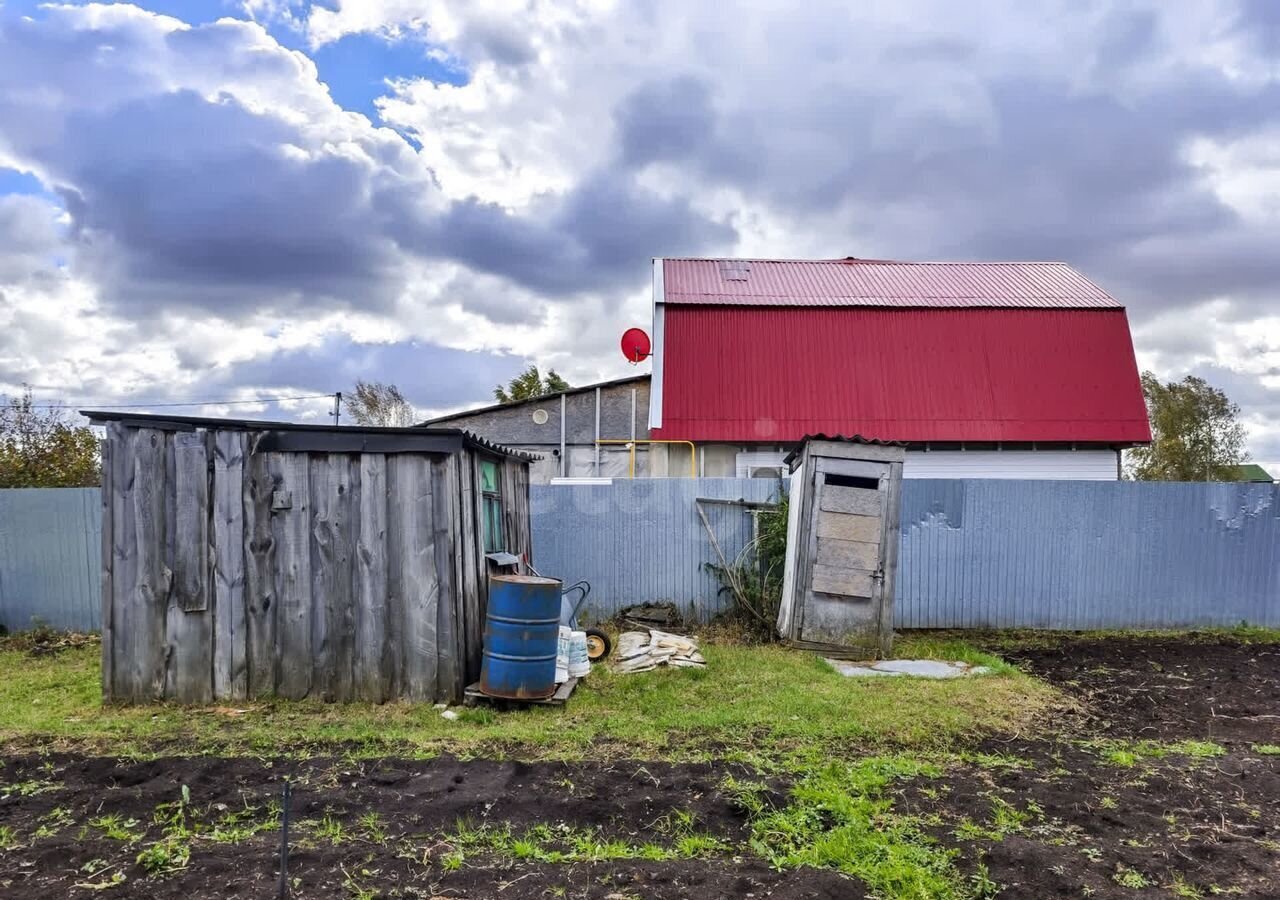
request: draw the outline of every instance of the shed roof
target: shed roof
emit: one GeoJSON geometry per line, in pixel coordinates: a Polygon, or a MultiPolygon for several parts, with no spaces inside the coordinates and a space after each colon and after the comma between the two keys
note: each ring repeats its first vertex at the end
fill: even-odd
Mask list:
{"type": "Polygon", "coordinates": [[[498,445],[464,429],[438,427],[426,428],[419,426],[403,428],[329,425],[234,418],[176,416],[105,410],[80,410],[94,424],[117,422],[133,427],[183,431],[206,429],[264,432],[269,435],[262,449],[282,451],[349,452],[397,453],[410,452],[449,453],[468,448],[527,461],[541,459],[538,455],[498,445]]]}
{"type": "Polygon", "coordinates": [[[1242,482],[1261,483],[1273,483],[1274,481],[1270,473],[1257,463],[1249,463],[1224,467],[1235,479],[1242,482]]]}
{"type": "Polygon", "coordinates": [[[809,260],[714,259],[670,258],[662,260],[662,295],[655,300],[668,304],[718,304],[766,306],[837,306],[1054,308],[1121,308],[1121,304],[1074,268],[1062,262],[907,262],[850,258],[809,260]]]}

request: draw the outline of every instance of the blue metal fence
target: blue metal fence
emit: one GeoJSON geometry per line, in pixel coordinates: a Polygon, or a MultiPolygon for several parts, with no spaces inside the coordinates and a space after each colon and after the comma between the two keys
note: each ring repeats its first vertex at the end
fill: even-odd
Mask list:
{"type": "MultiPolygon", "coordinates": [[[[1021,627],[1068,629],[1259,625],[1280,626],[1280,488],[1273,485],[922,479],[904,481],[900,561],[894,623],[901,628],[1021,627]]],[[[715,557],[692,503],[695,496],[766,498],[772,485],[727,478],[534,487],[534,553],[540,567],[569,579],[591,580],[601,601],[593,611],[603,617],[632,602],[667,599],[700,618],[723,608],[717,582],[701,566],[715,557]]],[[[737,553],[749,537],[750,522],[741,510],[721,508],[714,523],[728,554],[737,553]]]]}
{"type": "Polygon", "coordinates": [[[894,623],[903,628],[1012,627],[1069,629],[1257,625],[1280,626],[1280,485],[988,480],[907,480],[903,486],[902,532],[894,623]]]}
{"type": "MultiPolygon", "coordinates": [[[[585,578],[592,586],[587,617],[593,619],[606,619],[628,605],[652,601],[673,601],[685,614],[705,620],[725,607],[719,581],[704,565],[719,561],[694,504],[697,498],[768,500],[776,498],[780,487],[776,480],[703,478],[615,480],[612,484],[535,485],[530,489],[534,563],[540,572],[563,579],[566,584],[585,578]]],[[[744,507],[705,503],[703,509],[726,558],[734,560],[752,536],[751,516],[744,507]]]]}
{"type": "MultiPolygon", "coordinates": [[[[895,622],[902,628],[1026,627],[1062,629],[1258,625],[1280,627],[1280,485],[1192,484],[921,479],[905,481],[895,622]]],[[[534,562],[540,570],[572,582],[584,578],[593,584],[589,616],[603,619],[631,603],[672,600],[686,613],[704,619],[724,607],[720,584],[704,565],[718,560],[693,504],[696,498],[771,500],[777,493],[776,481],[727,479],[619,480],[607,485],[534,485],[531,498],[534,562]]],[[[99,628],[100,503],[97,489],[0,490],[0,626],[28,629],[36,619],[57,628],[99,628]]],[[[742,507],[709,504],[703,507],[725,554],[733,558],[751,538],[751,518],[742,507]]]]}
{"type": "Polygon", "coordinates": [[[60,629],[97,630],[100,626],[101,497],[98,488],[68,488],[64,489],[0,489],[0,625],[11,630],[26,630],[38,622],[60,629]]]}

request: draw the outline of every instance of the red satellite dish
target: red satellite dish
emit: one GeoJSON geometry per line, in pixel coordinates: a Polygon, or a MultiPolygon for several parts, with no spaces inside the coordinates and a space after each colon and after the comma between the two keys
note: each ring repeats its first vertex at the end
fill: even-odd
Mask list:
{"type": "Polygon", "coordinates": [[[621,347],[624,357],[633,364],[637,364],[651,355],[651,345],[650,338],[644,330],[633,327],[624,332],[621,339],[621,347]]]}

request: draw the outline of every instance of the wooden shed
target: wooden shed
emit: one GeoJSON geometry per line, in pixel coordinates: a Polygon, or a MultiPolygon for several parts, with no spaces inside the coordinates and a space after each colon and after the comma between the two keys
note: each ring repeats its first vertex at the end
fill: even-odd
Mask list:
{"type": "Polygon", "coordinates": [[[461,430],[445,428],[363,428],[90,411],[83,413],[108,432],[103,446],[102,593],[103,692],[108,701],[143,702],[161,699],[193,704],[268,697],[338,701],[457,701],[479,673],[487,589],[487,552],[506,551],[521,556],[529,553],[528,455],[496,446],[461,430]]]}
{"type": "Polygon", "coordinates": [[[853,438],[810,437],[787,460],[792,471],[786,558],[778,624],[779,635],[795,646],[840,653],[889,655],[892,643],[893,601],[898,551],[901,484],[905,447],[853,438]]]}

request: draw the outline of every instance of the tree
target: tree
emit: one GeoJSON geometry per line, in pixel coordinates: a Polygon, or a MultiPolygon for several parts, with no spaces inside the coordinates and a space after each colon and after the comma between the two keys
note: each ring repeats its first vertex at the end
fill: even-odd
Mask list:
{"type": "Polygon", "coordinates": [[[1182,381],[1163,383],[1152,372],[1143,372],[1142,384],[1152,431],[1152,444],[1129,451],[1129,475],[1136,480],[1184,481],[1219,481],[1236,480],[1240,475],[1231,468],[1249,460],[1244,448],[1246,437],[1245,427],[1239,420],[1240,408],[1221,391],[1196,376],[1187,376],[1182,381]]]}
{"type": "Polygon", "coordinates": [[[501,403],[512,403],[571,389],[569,383],[556,373],[554,369],[548,371],[544,379],[536,365],[530,365],[527,370],[513,378],[506,387],[499,385],[494,388],[494,397],[501,403]]]}
{"type": "Polygon", "coordinates": [[[396,385],[357,380],[354,391],[349,395],[344,395],[348,412],[355,424],[372,427],[409,427],[416,424],[417,417],[413,406],[403,395],[396,385]]]}
{"type": "Polygon", "coordinates": [[[100,482],[100,462],[98,438],[90,427],[75,425],[64,409],[40,409],[33,401],[31,388],[25,385],[21,397],[4,397],[0,412],[0,488],[97,486],[100,482]]]}

